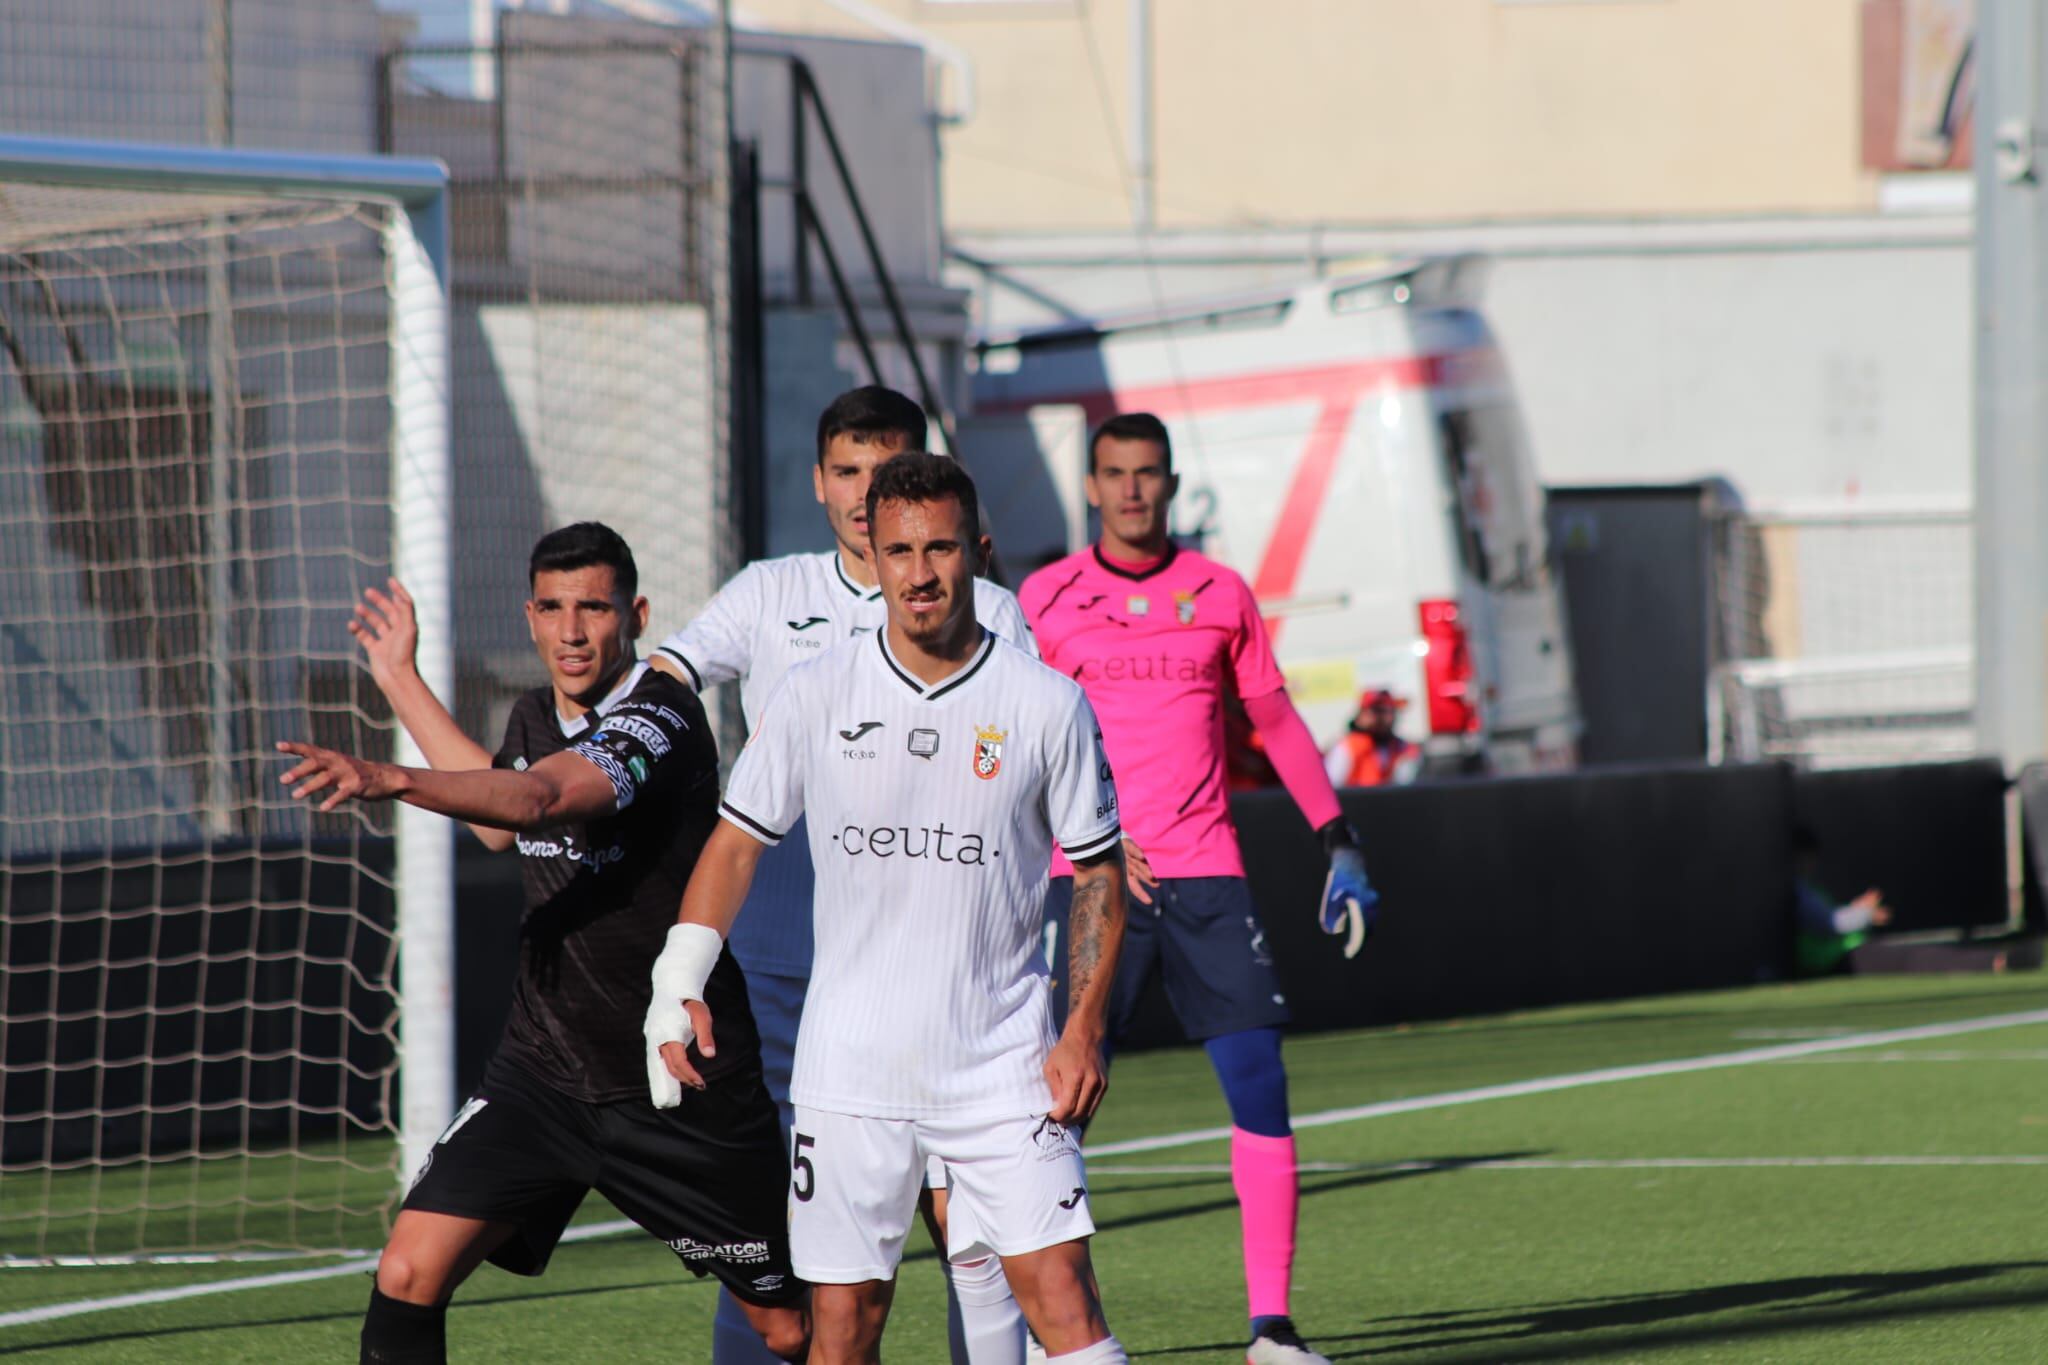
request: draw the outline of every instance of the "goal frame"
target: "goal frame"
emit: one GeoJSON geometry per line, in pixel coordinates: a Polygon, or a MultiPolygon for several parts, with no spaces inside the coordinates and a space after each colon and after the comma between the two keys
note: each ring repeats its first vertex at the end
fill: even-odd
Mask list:
{"type": "MultiPolygon", "coordinates": [[[[451,321],[449,279],[449,171],[439,159],[212,148],[133,142],[0,135],[0,181],[167,193],[252,194],[270,198],[378,203],[392,209],[383,236],[391,286],[390,367],[393,408],[390,445],[394,569],[414,597],[419,626],[418,669],[437,697],[453,699],[455,676],[452,606],[451,321]]],[[[419,1170],[454,1109],[454,849],[452,824],[439,816],[401,803],[395,814],[395,890],[399,939],[400,1182],[419,1170]]],[[[424,767],[419,749],[400,730],[399,761],[424,767]]]]}

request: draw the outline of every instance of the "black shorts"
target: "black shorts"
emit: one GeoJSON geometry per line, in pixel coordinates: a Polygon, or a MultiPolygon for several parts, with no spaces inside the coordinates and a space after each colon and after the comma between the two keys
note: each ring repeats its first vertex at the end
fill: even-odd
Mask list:
{"type": "Polygon", "coordinates": [[[490,1256],[492,1263],[519,1275],[539,1275],[584,1197],[593,1188],[672,1250],[695,1275],[714,1275],[737,1297],[760,1306],[790,1303],[803,1291],[791,1268],[786,1220],[788,1167],[773,1106],[756,1067],[721,1075],[703,1091],[685,1089],[680,1107],[660,1111],[644,1099],[595,1103],[567,1096],[530,1073],[494,1057],[476,1092],[441,1135],[403,1204],[407,1209],[516,1225],[517,1231],[490,1256]]]}
{"type": "MultiPolygon", "coordinates": [[[[1126,930],[1111,998],[1108,1042],[1113,1046],[1130,1024],[1154,971],[1160,972],[1170,1005],[1190,1040],[1199,1042],[1244,1030],[1284,1026],[1291,1016],[1245,879],[1240,877],[1163,878],[1151,890],[1152,906],[1130,897],[1126,930]]],[[[1051,878],[1046,899],[1049,964],[1055,983],[1056,1023],[1065,1022],[1069,910],[1073,884],[1072,877],[1051,878]]]]}

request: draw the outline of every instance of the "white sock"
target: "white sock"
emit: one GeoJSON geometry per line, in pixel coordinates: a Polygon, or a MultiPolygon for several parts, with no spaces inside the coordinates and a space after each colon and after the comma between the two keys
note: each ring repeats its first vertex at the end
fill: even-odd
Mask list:
{"type": "Polygon", "coordinates": [[[1047,1365],[1127,1365],[1128,1357],[1115,1336],[1111,1335],[1107,1338],[1076,1351],[1048,1357],[1047,1365]]]}
{"type": "Polygon", "coordinates": [[[954,1365],[1024,1365],[1024,1317],[1010,1290],[999,1258],[992,1254],[973,1264],[949,1263],[949,1328],[949,1339],[954,1365]]]}

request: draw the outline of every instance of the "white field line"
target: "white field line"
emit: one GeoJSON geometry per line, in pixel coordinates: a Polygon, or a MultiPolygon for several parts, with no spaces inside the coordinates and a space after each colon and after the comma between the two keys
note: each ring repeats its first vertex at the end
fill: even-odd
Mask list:
{"type": "Polygon", "coordinates": [[[120,1254],[103,1256],[83,1255],[24,1256],[12,1254],[0,1255],[0,1270],[58,1268],[99,1268],[115,1266],[248,1264],[321,1260],[336,1257],[361,1257],[371,1253],[362,1249],[336,1249],[327,1251],[248,1251],[120,1254]]]}
{"type": "Polygon", "coordinates": [[[1871,1053],[1848,1053],[1796,1059],[1797,1065],[1897,1063],[1946,1063],[1992,1061],[2015,1062],[2048,1062],[2048,1049],[1973,1050],[1890,1051],[1871,1053]]]}
{"type": "MultiPolygon", "coordinates": [[[[279,1272],[98,1298],[56,1303],[0,1314],[0,1329],[33,1324],[83,1314],[146,1306],[247,1289],[277,1287],[374,1272],[379,1258],[374,1254],[326,1266],[291,1272],[279,1272]]],[[[567,1230],[560,1240],[564,1243],[592,1240],[636,1229],[630,1221],[616,1220],[608,1222],[580,1225],[567,1230]]]]}
{"type": "MultiPolygon", "coordinates": [[[[1793,1059],[1834,1051],[1958,1036],[1981,1031],[2048,1023],[2048,1010],[2034,1010],[1900,1029],[1839,1036],[1734,1052],[1584,1072],[1319,1112],[1293,1119],[1295,1128],[1326,1126],[1366,1119],[1610,1083],[1793,1059]]],[[[246,1289],[288,1285],[372,1271],[377,1261],[373,1256],[308,1270],[254,1276],[110,1297],[51,1304],[0,1315],[0,1329],[95,1312],[148,1305],[246,1289]]],[[[1227,1138],[1231,1130],[1219,1127],[1091,1146],[1084,1153],[1091,1158],[1148,1152],[1227,1138]]],[[[608,1236],[632,1227],[629,1223],[584,1224],[563,1235],[564,1242],[608,1236]]]]}
{"type": "MultiPolygon", "coordinates": [[[[1293,1118],[1293,1128],[1301,1129],[1620,1082],[1796,1059],[1832,1052],[1959,1036],[1983,1031],[2048,1023],[2048,1010],[2032,1010],[1912,1027],[1813,1039],[1739,1051],[1589,1071],[1323,1111],[1293,1118]]],[[[1229,1127],[1217,1127],[1088,1146],[1083,1155],[1094,1158],[1142,1153],[1229,1138],[1229,1127]]]]}
{"type": "MultiPolygon", "coordinates": [[[[2010,1155],[1791,1156],[1777,1157],[1698,1157],[1571,1159],[1516,1158],[1469,1160],[1451,1159],[1378,1162],[1302,1162],[1297,1168],[1304,1173],[1401,1173],[1451,1171],[1577,1171],[1733,1169],[1972,1167],[2048,1167],[2048,1154],[2014,1154],[2010,1155]]],[[[1147,1164],[1100,1164],[1089,1169],[1090,1178],[1192,1175],[1228,1175],[1232,1168],[1226,1163],[1147,1164]]]]}

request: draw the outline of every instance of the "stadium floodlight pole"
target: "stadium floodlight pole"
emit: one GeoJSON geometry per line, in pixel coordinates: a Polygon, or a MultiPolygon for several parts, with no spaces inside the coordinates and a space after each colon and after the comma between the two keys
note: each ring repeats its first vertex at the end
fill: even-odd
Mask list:
{"type": "Polygon", "coordinates": [[[1976,194],[1975,311],[1976,724],[1979,749],[2001,756],[2009,773],[2048,755],[2048,535],[2048,470],[2041,453],[2048,444],[2048,391],[2041,382],[2041,366],[2048,355],[2048,165],[2048,81],[2042,80],[2041,45],[2048,37],[2048,0],[1987,0],[1978,6],[1975,178],[1976,194]]]}
{"type": "Polygon", "coordinates": [[[1150,0],[1128,0],[1129,91],[1130,113],[1127,137],[1131,184],[1133,226],[1141,235],[1152,232],[1156,225],[1156,183],[1154,157],[1153,99],[1154,67],[1152,10],[1150,0]]]}
{"type": "MultiPolygon", "coordinates": [[[[391,440],[394,570],[414,596],[419,627],[418,672],[435,694],[452,704],[455,678],[452,612],[452,515],[448,171],[438,159],[261,151],[40,137],[0,136],[0,180],[177,193],[251,193],[270,197],[375,202],[393,207],[384,234],[392,286],[390,357],[394,404],[391,440]]],[[[453,1002],[454,910],[454,826],[440,816],[402,805],[396,811],[395,881],[400,948],[403,1181],[411,1179],[453,1112],[455,1096],[453,1002]]],[[[400,762],[425,765],[415,745],[400,732],[400,762]]]]}

